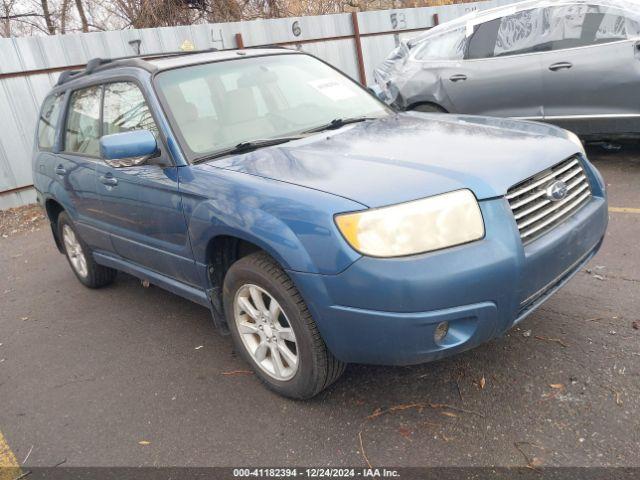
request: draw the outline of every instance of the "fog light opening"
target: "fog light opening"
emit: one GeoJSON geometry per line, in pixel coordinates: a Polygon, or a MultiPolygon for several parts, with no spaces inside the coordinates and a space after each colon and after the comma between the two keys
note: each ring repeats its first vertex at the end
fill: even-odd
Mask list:
{"type": "Polygon", "coordinates": [[[449,322],[445,321],[440,323],[439,323],[436,328],[434,334],[434,339],[436,343],[440,344],[445,338],[448,333],[449,329],[449,322]]]}

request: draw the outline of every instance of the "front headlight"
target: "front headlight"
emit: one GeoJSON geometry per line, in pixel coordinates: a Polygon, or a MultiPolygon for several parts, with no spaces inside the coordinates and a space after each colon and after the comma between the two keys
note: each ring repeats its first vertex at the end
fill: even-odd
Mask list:
{"type": "Polygon", "coordinates": [[[353,248],[364,255],[379,257],[397,257],[427,252],[466,243],[483,238],[485,233],[483,219],[477,200],[471,191],[463,189],[419,200],[393,206],[339,215],[335,217],[336,223],[344,237],[353,248]]]}

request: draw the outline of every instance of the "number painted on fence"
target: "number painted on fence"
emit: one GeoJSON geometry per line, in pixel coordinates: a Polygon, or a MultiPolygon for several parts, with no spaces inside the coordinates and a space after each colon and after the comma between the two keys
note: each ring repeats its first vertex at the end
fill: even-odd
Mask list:
{"type": "Polygon", "coordinates": [[[302,30],[300,26],[299,21],[298,22],[297,20],[293,22],[292,27],[292,32],[295,37],[301,36],[302,30]]]}
{"type": "Polygon", "coordinates": [[[401,12],[400,13],[394,12],[390,14],[390,20],[392,29],[407,29],[407,22],[405,13],[401,12]]]}

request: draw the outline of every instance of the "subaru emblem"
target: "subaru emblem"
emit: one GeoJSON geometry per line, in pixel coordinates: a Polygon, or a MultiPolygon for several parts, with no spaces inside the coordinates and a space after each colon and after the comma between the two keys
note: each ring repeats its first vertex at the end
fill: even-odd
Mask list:
{"type": "Polygon", "coordinates": [[[560,180],[559,180],[552,183],[546,188],[545,192],[545,196],[548,200],[553,201],[560,201],[564,199],[567,195],[568,187],[566,183],[560,180]]]}

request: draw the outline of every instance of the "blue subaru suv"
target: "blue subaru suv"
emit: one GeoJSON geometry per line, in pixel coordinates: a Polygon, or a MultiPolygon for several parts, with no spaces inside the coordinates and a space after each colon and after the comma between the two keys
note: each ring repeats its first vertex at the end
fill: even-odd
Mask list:
{"type": "Polygon", "coordinates": [[[236,347],[266,385],[280,394],[295,398],[310,398],[335,381],[349,362],[396,365],[426,362],[468,349],[503,333],[547,300],[597,252],[604,237],[608,216],[604,183],[573,133],[545,124],[483,117],[394,112],[348,77],[312,56],[287,49],[252,49],[111,60],[94,59],[82,71],[65,72],[42,105],[32,169],[39,202],[46,209],[58,249],[65,254],[79,282],[92,289],[112,283],[120,270],[209,308],[216,328],[231,335],[236,347]]]}

